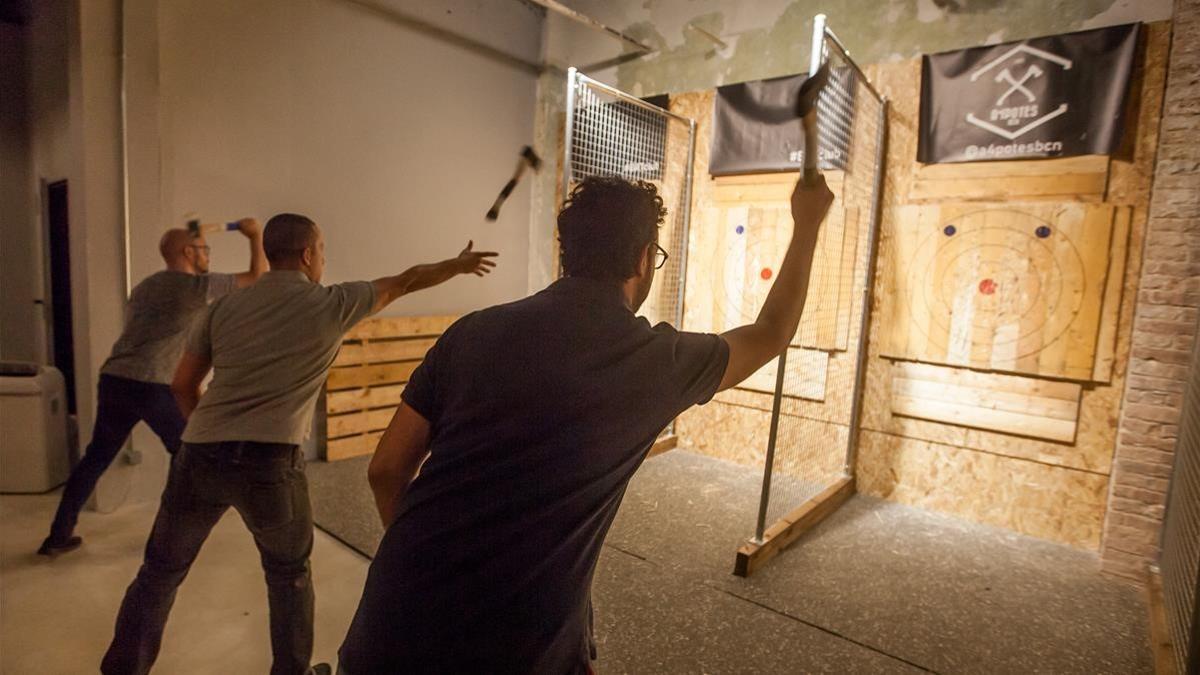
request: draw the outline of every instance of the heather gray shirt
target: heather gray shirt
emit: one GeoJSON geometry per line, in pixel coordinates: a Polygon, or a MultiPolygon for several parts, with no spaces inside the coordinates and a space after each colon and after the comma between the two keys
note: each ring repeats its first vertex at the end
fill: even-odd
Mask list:
{"type": "Polygon", "coordinates": [[[310,427],[315,404],[345,332],[371,312],[377,299],[373,283],[365,281],[320,286],[298,271],[270,271],[252,286],[238,291],[213,304],[195,326],[186,350],[211,360],[214,378],[189,420],[182,439],[191,443],[238,441],[300,444],[310,427]]]}
{"type": "Polygon", "coordinates": [[[209,303],[236,289],[236,276],[229,274],[212,274],[196,275],[178,271],[164,270],[151,275],[135,286],[125,307],[125,322],[122,334],[114,345],[111,354],[101,368],[101,373],[149,383],[170,384],[182,353],[189,330],[209,303]]]}

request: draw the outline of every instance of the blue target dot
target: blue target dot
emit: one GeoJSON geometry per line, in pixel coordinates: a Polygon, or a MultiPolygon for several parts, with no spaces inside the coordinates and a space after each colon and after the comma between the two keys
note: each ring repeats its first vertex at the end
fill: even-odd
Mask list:
{"type": "Polygon", "coordinates": [[[735,229],[736,233],[740,235],[744,233],[745,229],[743,225],[738,225],[735,229]]]}
{"type": "Polygon", "coordinates": [[[948,225],[942,230],[946,236],[953,236],[958,231],[954,225],[948,225]]]}
{"type": "Polygon", "coordinates": [[[1043,239],[1049,237],[1051,233],[1051,228],[1047,226],[1043,225],[1038,227],[1035,231],[1036,236],[1043,239]]]}

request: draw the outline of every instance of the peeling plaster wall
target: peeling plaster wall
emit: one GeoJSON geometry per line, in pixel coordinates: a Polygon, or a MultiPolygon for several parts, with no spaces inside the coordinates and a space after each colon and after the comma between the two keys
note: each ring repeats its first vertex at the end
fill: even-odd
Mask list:
{"type": "MultiPolygon", "coordinates": [[[[907,59],[918,54],[1137,21],[1165,20],[1171,17],[1171,0],[847,0],[837,3],[819,0],[761,0],[747,4],[723,0],[622,0],[616,1],[576,0],[571,7],[621,30],[656,49],[654,53],[615,67],[588,73],[637,95],[704,89],[716,85],[796,73],[806,69],[812,16],[825,12],[831,26],[861,64],[907,59]],[[722,48],[692,25],[719,37],[727,46],[722,48]]],[[[616,40],[556,16],[547,22],[549,58],[578,67],[620,54],[626,48],[616,40]]]]}

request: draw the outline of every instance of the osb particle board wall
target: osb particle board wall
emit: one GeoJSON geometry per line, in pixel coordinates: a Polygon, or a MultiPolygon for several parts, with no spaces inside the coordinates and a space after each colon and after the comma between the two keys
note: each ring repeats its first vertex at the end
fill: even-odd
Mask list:
{"type": "MultiPolygon", "coordinates": [[[[1131,94],[1134,111],[1123,150],[1109,164],[1106,204],[1132,207],[1121,300],[1116,309],[1115,347],[1111,353],[1111,377],[1109,383],[1082,383],[1073,440],[1051,441],[894,414],[897,361],[885,359],[897,298],[895,293],[897,270],[890,267],[898,220],[922,189],[914,190],[920,61],[872,66],[867,72],[891,102],[888,163],[879,257],[881,262],[875,292],[863,420],[856,471],[860,492],[943,512],[1088,549],[1099,548],[1129,346],[1129,340],[1157,138],[1169,34],[1166,22],[1144,27],[1131,94]]],[[[1060,194],[1034,198],[1065,199],[1060,194]]]]}
{"type": "MultiPolygon", "coordinates": [[[[1101,331],[1100,341],[1115,345],[1097,354],[1096,381],[1079,383],[1079,398],[1050,401],[1056,406],[1069,406],[1074,428],[1051,436],[1072,440],[1050,440],[893,414],[897,360],[883,358],[895,304],[894,273],[887,264],[902,209],[926,201],[937,170],[920,172],[915,161],[920,74],[920,59],[866,68],[870,80],[890,101],[887,156],[877,282],[874,293],[867,378],[856,471],[859,492],[943,512],[1088,549],[1099,548],[1127,357],[1156,145],[1170,27],[1165,21],[1144,27],[1131,94],[1132,115],[1123,150],[1108,164],[1107,181],[1097,194],[1096,175],[1089,169],[1063,168],[1094,164],[1086,159],[1036,164],[1079,173],[1078,177],[1054,182],[1032,175],[1024,180],[1028,199],[1091,202],[1131,207],[1121,301],[1115,304],[1115,336],[1101,331]],[[1054,192],[1052,186],[1067,186],[1065,195],[1054,192]]],[[[770,396],[735,388],[717,395],[712,403],[686,412],[676,424],[682,446],[761,469],[769,426],[770,396]]],[[[706,330],[709,322],[695,307],[706,300],[698,294],[710,288],[715,262],[702,212],[714,199],[707,171],[712,91],[672,96],[672,109],[699,121],[685,324],[687,329],[706,330]]],[[[812,419],[813,433],[844,439],[845,429],[834,422],[838,411],[849,408],[849,387],[827,387],[826,403],[785,398],[784,413],[812,419]]],[[[852,352],[830,353],[829,381],[850,382],[853,370],[852,352]]],[[[997,200],[988,181],[956,186],[963,200],[997,200]]],[[[851,322],[850,346],[857,342],[857,322],[851,322]]],[[[863,234],[869,219],[860,217],[863,234]]]]}

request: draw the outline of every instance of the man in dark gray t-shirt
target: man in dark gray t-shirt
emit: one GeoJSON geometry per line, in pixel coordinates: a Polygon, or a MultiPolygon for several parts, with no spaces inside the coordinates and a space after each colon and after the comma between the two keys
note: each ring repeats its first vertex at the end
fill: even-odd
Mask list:
{"type": "Polygon", "coordinates": [[[126,304],[124,329],[100,371],[97,412],[91,440],[79,464],[74,468],[66,484],[50,533],[37,553],[50,557],[76,549],[83,541],[74,532],[80,510],[138,422],[146,422],[172,456],[179,447],[185,420],[168,390],[189,328],[209,303],[239,287],[251,285],[266,269],[260,225],[249,217],[238,222],[238,228],[250,241],[251,269],[239,274],[209,274],[209,248],[203,236],[181,229],[169,229],[161,238],[159,248],[167,269],[154,273],[135,286],[126,304]]]}
{"type": "Polygon", "coordinates": [[[662,429],[680,412],[743,380],[784,349],[798,328],[819,226],[833,197],[822,180],[810,187],[798,185],[791,199],[795,228],[787,254],[756,321],[719,335],[685,332],[664,323],[654,326],[636,315],[668,253],[656,243],[664,212],[654,185],[590,176],[574,188],[557,219],[564,277],[533,297],[466,315],[445,332],[412,375],[371,461],[369,478],[386,532],[371,565],[360,604],[339,653],[339,672],[349,675],[459,673],[575,675],[591,670],[590,585],[600,549],[631,478],[662,429]]]}
{"type": "Polygon", "coordinates": [[[268,590],[273,675],[299,675],[308,671],[313,647],[313,593],[308,561],[313,541],[313,523],[299,445],[309,428],[317,396],[347,329],[405,294],[440,284],[459,274],[486,275],[496,253],[473,251],[471,243],[455,258],[414,267],[389,278],[321,286],[325,251],[320,229],[308,218],[294,214],[278,214],[267,223],[263,244],[272,269],[254,287],[236,292],[214,303],[194,327],[171,387],[188,421],[181,450],[172,465],[142,565],[121,606],[114,635],[101,667],[104,673],[147,673],[155,660],[175,593],[213,526],[230,507],[239,513],[259,548],[268,590]],[[208,390],[200,395],[200,384],[211,370],[214,376],[208,390]]]}

